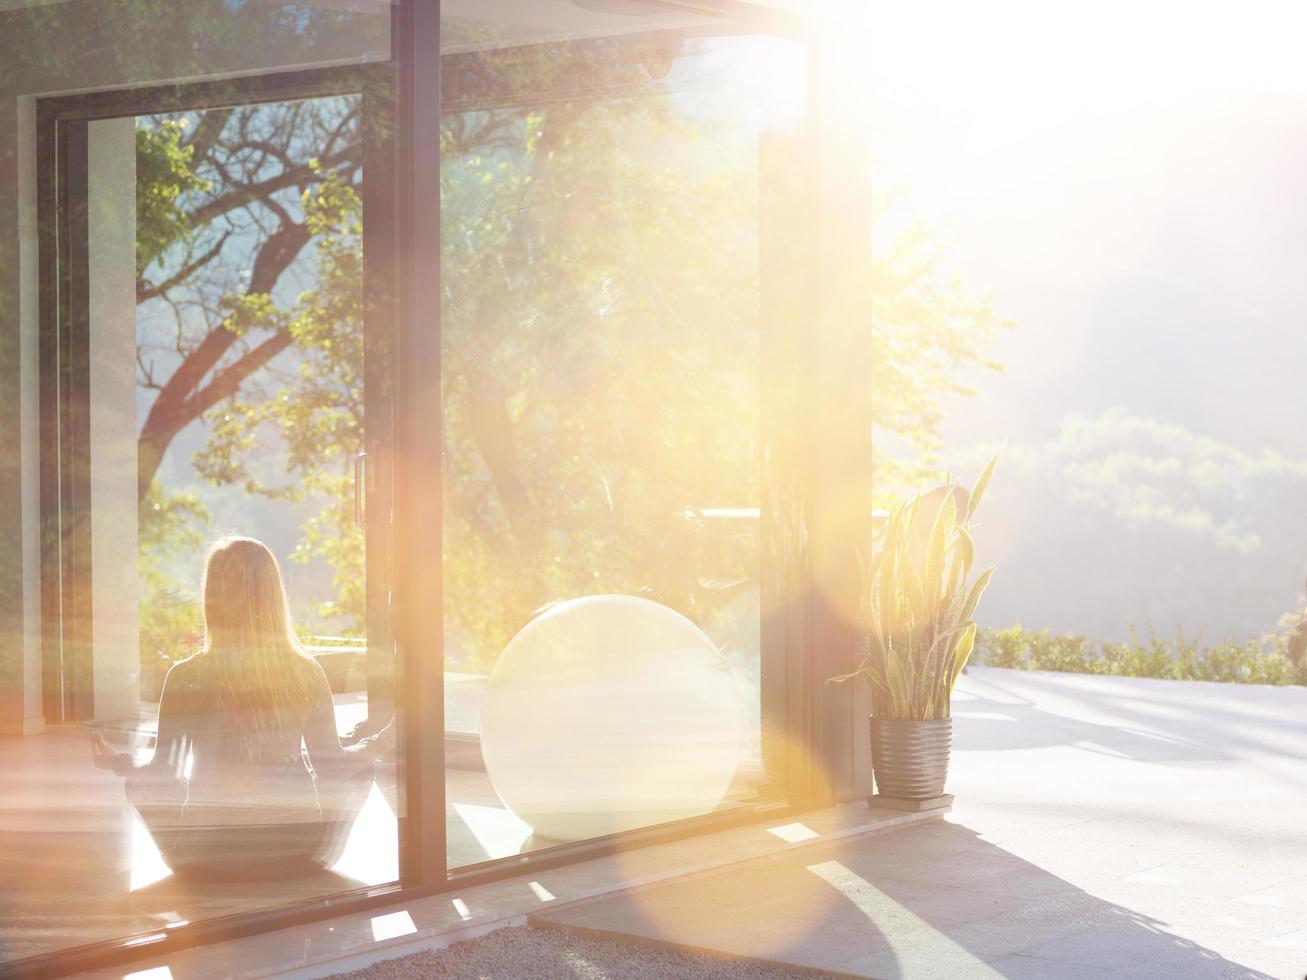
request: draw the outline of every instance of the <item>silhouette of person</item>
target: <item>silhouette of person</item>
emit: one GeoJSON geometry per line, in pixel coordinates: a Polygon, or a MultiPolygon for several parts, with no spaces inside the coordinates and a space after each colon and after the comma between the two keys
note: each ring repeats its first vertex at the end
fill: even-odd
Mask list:
{"type": "Polygon", "coordinates": [[[279,567],[269,548],[255,539],[233,536],[216,541],[207,555],[203,579],[204,641],[202,651],[170,668],[162,688],[155,750],[150,761],[137,764],[129,754],[113,752],[100,734],[92,735],[92,763],[125,777],[126,799],[149,829],[166,863],[176,874],[209,879],[278,878],[328,867],[339,858],[350,828],[371,787],[376,757],[390,744],[390,726],[345,748],[338,737],[331,692],[323,667],[301,649],[292,629],[279,567]]]}

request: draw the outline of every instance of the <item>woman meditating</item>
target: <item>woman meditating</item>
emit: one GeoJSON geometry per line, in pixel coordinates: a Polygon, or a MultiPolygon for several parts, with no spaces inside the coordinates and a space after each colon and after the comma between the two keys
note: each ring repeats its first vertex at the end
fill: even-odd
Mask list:
{"type": "Polygon", "coordinates": [[[93,764],[126,777],[126,797],[150,831],[166,863],[175,873],[208,878],[282,877],[331,866],[339,857],[351,826],[373,783],[374,758],[388,745],[389,728],[345,748],[338,739],[330,687],[322,667],[300,648],[293,632],[278,564],[266,545],[247,537],[227,537],[215,543],[207,555],[202,587],[205,640],[201,652],[174,665],[166,676],[159,707],[158,731],[153,758],[141,765],[124,753],[114,753],[98,733],[92,736],[93,764]]]}

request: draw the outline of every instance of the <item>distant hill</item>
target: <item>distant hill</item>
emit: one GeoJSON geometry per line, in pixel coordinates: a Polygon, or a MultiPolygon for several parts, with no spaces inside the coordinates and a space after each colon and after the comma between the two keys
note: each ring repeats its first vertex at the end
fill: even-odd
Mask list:
{"type": "Polygon", "coordinates": [[[1307,460],[1293,461],[1271,451],[1249,453],[1173,425],[1113,411],[1094,418],[1071,415],[1053,440],[1007,446],[978,520],[979,563],[999,566],[979,616],[984,625],[1001,626],[1015,623],[1118,640],[1150,625],[1169,637],[1179,628],[1189,637],[1257,636],[1274,629],[1279,616],[1295,607],[1307,566],[1307,460]]]}
{"type": "Polygon", "coordinates": [[[1299,600],[1307,560],[1307,96],[1245,93],[1067,120],[1056,139],[1021,157],[975,161],[976,181],[991,181],[963,208],[959,248],[968,281],[992,289],[996,308],[1019,323],[995,352],[1007,376],[980,380],[977,399],[950,404],[945,434],[951,464],[980,457],[975,445],[1010,442],[988,500],[979,541],[1001,567],[982,611],[986,624],[1022,623],[1116,639],[1151,620],[1160,631],[1246,636],[1266,631],[1299,600]]]}

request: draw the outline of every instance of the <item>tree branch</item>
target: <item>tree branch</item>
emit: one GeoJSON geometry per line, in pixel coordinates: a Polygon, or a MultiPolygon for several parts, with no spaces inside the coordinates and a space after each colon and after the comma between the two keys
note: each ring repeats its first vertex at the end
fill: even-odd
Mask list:
{"type": "Polygon", "coordinates": [[[137,305],[159,296],[188,279],[193,273],[208,263],[220,253],[232,232],[228,231],[223,233],[218,242],[199,257],[188,263],[179,271],[158,284],[153,284],[140,277],[137,282],[137,305]]]}
{"type": "Polygon", "coordinates": [[[201,163],[208,158],[211,151],[232,112],[231,108],[220,108],[207,110],[201,114],[193,136],[186,145],[192,148],[191,166],[197,170],[201,163]]]}
{"type": "MultiPolygon", "coordinates": [[[[198,416],[193,399],[204,379],[236,341],[238,336],[224,325],[217,325],[190,351],[165,384],[152,405],[138,438],[138,498],[144,500],[168,446],[177,433],[198,416]]],[[[255,261],[246,295],[268,294],[312,236],[305,224],[285,225],[263,242],[255,261]]]]}
{"type": "Polygon", "coordinates": [[[198,418],[222,400],[235,394],[245,379],[291,345],[293,339],[289,331],[279,330],[231,364],[215,374],[210,384],[195,393],[185,402],[184,409],[189,418],[198,418]]]}
{"type": "Polygon", "coordinates": [[[361,162],[361,146],[355,144],[345,148],[339,153],[322,159],[316,171],[306,163],[286,170],[264,181],[252,184],[239,185],[234,189],[196,208],[190,216],[191,227],[201,227],[221,215],[250,203],[263,200],[276,191],[301,184],[321,180],[321,172],[335,168],[339,163],[361,162]]]}

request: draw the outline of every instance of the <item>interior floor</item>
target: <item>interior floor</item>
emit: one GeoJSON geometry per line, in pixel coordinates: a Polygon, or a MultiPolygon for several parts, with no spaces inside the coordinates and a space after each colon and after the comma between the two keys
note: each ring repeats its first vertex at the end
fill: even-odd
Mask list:
{"type": "MultiPolygon", "coordinates": [[[[296,879],[250,882],[200,882],[178,879],[164,864],[147,830],[126,807],[121,777],[91,766],[87,728],[66,726],[28,737],[0,737],[0,765],[6,773],[6,792],[0,802],[0,962],[128,936],[146,935],[193,921],[292,905],[344,891],[396,881],[398,876],[397,784],[394,762],[384,758],[378,763],[376,783],[353,827],[344,853],[332,869],[296,879]]],[[[532,836],[529,828],[501,803],[483,769],[450,767],[446,772],[447,840],[449,867],[464,867],[560,843],[532,836]]],[[[153,737],[153,718],[138,723],[100,727],[119,748],[148,749],[153,737]]],[[[366,698],[361,692],[335,696],[338,731],[346,732],[366,714],[366,698]]],[[[741,778],[724,806],[754,797],[754,780],[741,778]]]]}
{"type": "MultiPolygon", "coordinates": [[[[69,725],[31,736],[0,737],[0,765],[6,773],[6,789],[0,808],[0,962],[121,937],[147,934],[193,921],[300,903],[330,894],[395,880],[398,876],[395,766],[384,760],[377,765],[377,781],[353,827],[344,853],[333,867],[305,877],[275,881],[200,882],[177,879],[163,862],[147,830],[126,806],[121,777],[92,767],[87,729],[69,725]]],[[[153,734],[153,721],[134,726],[99,727],[118,748],[148,747],[153,734]]],[[[345,731],[361,718],[367,706],[361,695],[349,694],[336,697],[338,729],[345,731]]]]}

